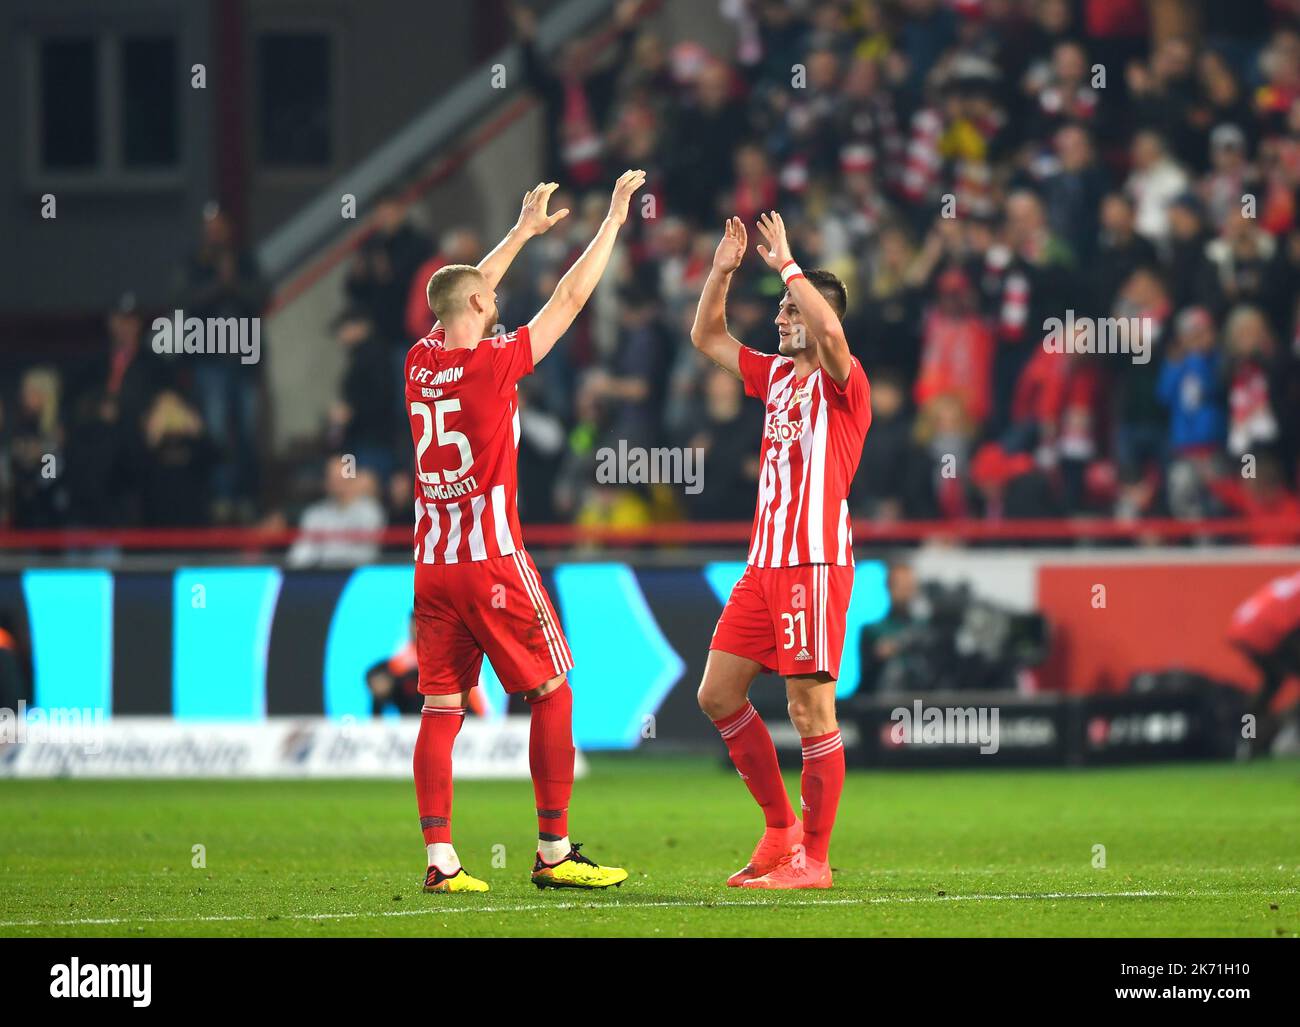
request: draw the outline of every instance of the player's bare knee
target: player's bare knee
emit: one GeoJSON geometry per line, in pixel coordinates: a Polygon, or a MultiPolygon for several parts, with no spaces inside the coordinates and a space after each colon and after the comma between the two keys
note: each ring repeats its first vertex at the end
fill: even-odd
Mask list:
{"type": "Polygon", "coordinates": [[[702,712],[712,720],[720,720],[736,710],[743,701],[743,695],[739,699],[728,690],[721,688],[706,678],[701,684],[697,692],[697,701],[702,712]]]}
{"type": "Polygon", "coordinates": [[[796,694],[788,695],[788,717],[801,738],[813,737],[829,733],[836,730],[836,718],[833,699],[828,702],[823,696],[796,694]]]}
{"type": "Polygon", "coordinates": [[[804,699],[790,698],[787,708],[790,721],[795,728],[800,737],[808,737],[810,733],[809,728],[813,719],[812,711],[808,702],[804,699]]]}

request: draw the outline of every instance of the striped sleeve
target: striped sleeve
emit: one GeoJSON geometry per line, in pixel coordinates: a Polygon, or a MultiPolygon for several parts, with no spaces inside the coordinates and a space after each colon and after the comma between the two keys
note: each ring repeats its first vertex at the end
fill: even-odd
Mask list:
{"type": "Polygon", "coordinates": [[[752,397],[766,400],[773,366],[778,357],[774,355],[761,353],[742,344],[739,349],[738,362],[746,394],[752,397]]]}
{"type": "Polygon", "coordinates": [[[494,376],[498,385],[503,391],[512,388],[520,379],[532,373],[534,369],[529,329],[526,324],[507,334],[493,336],[487,343],[490,347],[494,376]]]}
{"type": "Polygon", "coordinates": [[[844,383],[837,383],[829,373],[824,375],[828,388],[827,393],[828,401],[835,405],[846,407],[852,413],[870,410],[870,388],[869,381],[861,364],[856,357],[852,357],[849,374],[844,383]]]}

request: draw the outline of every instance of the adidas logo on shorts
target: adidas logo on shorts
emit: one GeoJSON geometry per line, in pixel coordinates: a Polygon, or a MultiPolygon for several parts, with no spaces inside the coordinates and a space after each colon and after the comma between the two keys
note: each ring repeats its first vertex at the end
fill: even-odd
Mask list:
{"type": "Polygon", "coordinates": [[[803,647],[794,658],[796,661],[809,660],[813,658],[806,647],[803,647]]]}

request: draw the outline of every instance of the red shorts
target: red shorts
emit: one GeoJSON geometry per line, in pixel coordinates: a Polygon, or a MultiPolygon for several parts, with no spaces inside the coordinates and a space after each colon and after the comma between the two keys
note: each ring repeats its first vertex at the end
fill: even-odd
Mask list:
{"type": "Polygon", "coordinates": [[[446,695],[468,690],[477,684],[482,660],[486,654],[507,693],[526,692],[573,668],[573,660],[558,617],[533,562],[526,552],[518,551],[512,555],[450,564],[416,564],[415,595],[416,646],[419,669],[418,692],[427,695],[446,695]]]}
{"type": "Polygon", "coordinates": [[[844,640],[847,611],[853,580],[853,565],[812,564],[778,568],[761,568],[749,565],[733,589],[715,630],[709,647],[753,660],[782,676],[803,676],[823,672],[837,679],[844,640]]]}

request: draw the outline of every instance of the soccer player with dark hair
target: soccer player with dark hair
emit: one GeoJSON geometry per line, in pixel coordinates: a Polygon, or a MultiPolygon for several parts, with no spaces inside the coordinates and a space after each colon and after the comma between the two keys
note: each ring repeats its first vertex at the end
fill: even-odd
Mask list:
{"type": "Polygon", "coordinates": [[[645,172],[628,170],[617,180],[607,215],[589,246],[560,280],[549,300],[529,323],[507,334],[499,333],[496,286],[528,238],[543,233],[569,212],[546,213],[556,183],[542,183],[525,196],[518,224],[476,267],[449,264],[431,275],[427,298],[438,323],[410,350],[405,363],[405,393],[417,463],[415,494],[415,620],[420,693],[425,696],[414,759],[417,802],[428,855],[425,892],[488,891],[488,884],[467,874],[451,842],[452,750],[486,652],[507,693],[520,694],[531,709],[530,757],[540,841],[531,880],[540,887],[604,888],[624,881],[626,870],[596,865],[569,842],[567,816],[576,759],[571,730],[573,698],[565,675],[574,665],[557,613],[524,546],[516,504],[520,426],[517,386],[570,327],[606,268],[633,194],[645,181],[645,172]]]}
{"type": "Polygon", "coordinates": [[[847,497],[871,418],[869,382],[860,363],[850,353],[841,322],[847,306],[846,288],[834,274],[823,270],[802,271],[792,257],[780,214],[761,214],[757,225],[766,242],[757,252],[786,285],[776,316],[778,354],[766,354],[742,345],[726,330],[725,303],[729,281],[744,257],[748,235],[740,218],[729,218],[701,296],[691,336],[695,347],[743,382],[746,394],[766,403],[766,419],[760,454],[760,483],[746,570],[729,597],[715,631],[698,697],[701,708],[718,727],[735,765],[765,817],[766,828],[747,865],[728,878],[727,885],[771,889],[829,888],[833,882],[827,853],[845,773],[844,749],[836,722],[835,692],[853,576],[852,540],[847,497]],[[785,677],[790,719],[802,739],[801,823],[790,806],[769,732],[748,698],[751,683],[762,669],[785,677]]]}

